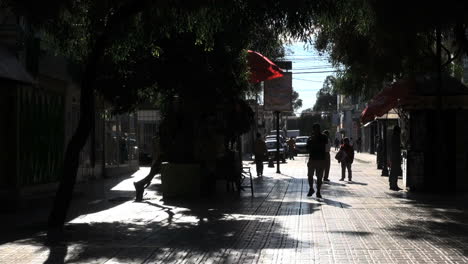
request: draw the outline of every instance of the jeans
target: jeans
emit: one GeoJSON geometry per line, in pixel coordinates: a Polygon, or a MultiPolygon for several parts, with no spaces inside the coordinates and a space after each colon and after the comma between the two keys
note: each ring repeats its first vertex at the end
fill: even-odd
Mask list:
{"type": "Polygon", "coordinates": [[[341,162],[342,174],[341,179],[345,179],[345,171],[347,168],[348,172],[348,180],[351,180],[352,178],[352,172],[351,167],[352,163],[344,161],[345,162],[341,162]]]}
{"type": "Polygon", "coordinates": [[[324,178],[326,181],[329,177],[330,165],[331,160],[330,162],[330,152],[326,152],[325,166],[324,171],[324,178]]]}
{"type": "Polygon", "coordinates": [[[259,157],[256,156],[255,159],[256,169],[258,177],[259,175],[263,175],[263,160],[264,160],[263,156],[259,157]]]}
{"type": "Polygon", "coordinates": [[[308,164],[308,180],[310,188],[311,189],[313,189],[313,183],[314,181],[313,178],[315,172],[317,179],[317,189],[319,194],[320,192],[320,188],[322,184],[322,179],[326,164],[325,165],[326,160],[309,160],[308,164]]]}

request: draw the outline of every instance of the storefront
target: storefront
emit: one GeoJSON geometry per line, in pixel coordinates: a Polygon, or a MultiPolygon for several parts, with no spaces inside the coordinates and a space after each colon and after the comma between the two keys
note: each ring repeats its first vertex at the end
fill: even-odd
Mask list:
{"type": "MultiPolygon", "coordinates": [[[[398,81],[388,86],[371,100],[361,116],[361,122],[366,123],[385,115],[391,109],[397,109],[400,113],[398,124],[402,127],[401,142],[403,149],[403,178],[404,184],[409,190],[439,192],[456,192],[468,190],[468,139],[465,135],[468,128],[468,87],[464,86],[459,80],[449,76],[443,76],[440,96],[436,95],[439,88],[435,76],[421,76],[415,79],[398,81]]],[[[389,141],[389,122],[385,120],[379,128],[378,136],[389,141]]],[[[384,160],[380,159],[379,168],[383,169],[384,176],[386,157],[384,160]]],[[[389,145],[384,143],[384,147],[389,145]]]]}

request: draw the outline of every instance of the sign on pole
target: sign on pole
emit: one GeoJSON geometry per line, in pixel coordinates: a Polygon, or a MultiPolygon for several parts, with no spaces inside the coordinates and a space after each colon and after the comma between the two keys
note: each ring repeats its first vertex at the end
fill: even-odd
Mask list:
{"type": "Polygon", "coordinates": [[[283,77],[278,78],[270,80],[264,82],[264,107],[266,111],[270,111],[289,112],[293,111],[292,108],[292,72],[285,72],[283,77]]]}

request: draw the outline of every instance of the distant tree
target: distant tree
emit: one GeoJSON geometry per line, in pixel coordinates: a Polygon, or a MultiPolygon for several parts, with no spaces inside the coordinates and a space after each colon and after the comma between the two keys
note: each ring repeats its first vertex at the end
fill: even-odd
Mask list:
{"type": "Polygon", "coordinates": [[[316,123],[320,124],[322,130],[328,129],[330,132],[332,136],[336,130],[332,127],[331,119],[327,117],[324,118],[320,113],[302,113],[299,118],[298,121],[298,127],[300,131],[301,135],[311,135],[312,133],[312,126],[315,122],[316,123]]]}
{"type": "Polygon", "coordinates": [[[302,103],[303,103],[302,99],[299,98],[299,94],[295,91],[293,91],[292,94],[292,102],[293,110],[295,111],[302,107],[302,103]]]}
{"type": "Polygon", "coordinates": [[[333,76],[327,76],[323,84],[323,86],[317,93],[317,98],[315,104],[313,108],[313,111],[332,111],[336,110],[337,104],[337,91],[336,93],[337,87],[336,89],[337,79],[333,76]]]}

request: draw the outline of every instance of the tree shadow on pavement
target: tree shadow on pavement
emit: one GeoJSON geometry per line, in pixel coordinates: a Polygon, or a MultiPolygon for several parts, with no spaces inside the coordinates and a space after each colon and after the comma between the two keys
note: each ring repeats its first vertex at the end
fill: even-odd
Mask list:
{"type": "Polygon", "coordinates": [[[226,249],[241,250],[256,250],[260,248],[285,248],[281,243],[266,243],[271,238],[281,237],[285,240],[292,241],[290,248],[294,248],[297,241],[284,232],[284,228],[273,220],[259,219],[236,219],[230,216],[214,211],[204,210],[198,211],[187,211],[173,221],[165,221],[130,223],[117,222],[99,223],[72,223],[67,225],[63,241],[59,244],[48,244],[43,235],[19,242],[25,244],[36,244],[46,246],[49,250],[49,255],[45,263],[64,263],[66,258],[66,263],[81,262],[86,263],[98,261],[103,262],[110,260],[125,263],[134,261],[165,262],[178,260],[180,252],[191,252],[191,255],[197,255],[201,256],[214,253],[223,253],[226,249]]]}
{"type": "MultiPolygon", "coordinates": [[[[74,196],[70,209],[67,215],[67,219],[70,220],[83,215],[90,214],[110,209],[124,203],[134,199],[134,191],[111,190],[115,185],[124,178],[120,177],[112,180],[112,182],[96,181],[93,190],[89,190],[90,193],[77,192],[74,196]]],[[[3,215],[0,230],[0,245],[19,240],[36,236],[47,231],[47,221],[49,213],[52,207],[52,201],[50,202],[41,204],[29,210],[25,210],[17,212],[11,215],[3,215]]],[[[86,185],[83,189],[87,189],[86,185]]]]}
{"type": "Polygon", "coordinates": [[[344,184],[336,182],[331,181],[329,182],[324,182],[325,185],[335,186],[339,186],[343,187],[347,185],[345,184],[344,184]]]}
{"type": "MultiPolygon", "coordinates": [[[[110,259],[122,262],[163,262],[180,260],[182,252],[189,252],[202,258],[207,255],[218,254],[221,260],[230,254],[229,250],[237,251],[266,249],[293,248],[300,242],[291,236],[301,230],[286,231],[279,218],[268,216],[308,215],[318,211],[323,204],[341,207],[350,206],[330,199],[324,199],[323,203],[303,199],[306,179],[295,179],[285,178],[272,180],[266,179],[255,188],[256,193],[253,198],[248,194],[223,195],[208,199],[190,199],[172,200],[166,199],[161,203],[155,198],[142,201],[150,207],[141,210],[154,217],[115,222],[109,218],[95,222],[75,222],[66,224],[63,239],[60,243],[50,243],[44,232],[24,234],[16,237],[15,243],[38,246],[50,250],[46,263],[82,262],[86,263],[95,261],[104,262],[110,259]],[[151,207],[159,209],[162,213],[149,209],[151,207]],[[289,241],[285,245],[282,241],[289,241]]],[[[135,196],[133,191],[113,190],[109,188],[106,194],[100,197],[75,202],[70,218],[102,211],[130,201],[135,196]]],[[[159,192],[157,184],[153,184],[149,191],[159,192]]]]}
{"type": "Polygon", "coordinates": [[[365,186],[369,184],[361,182],[353,181],[349,181],[348,184],[361,185],[365,186]]]}
{"type": "Polygon", "coordinates": [[[341,202],[333,200],[327,198],[323,198],[321,199],[326,205],[330,205],[335,207],[344,208],[351,208],[351,205],[341,202]]]}
{"type": "Polygon", "coordinates": [[[396,208],[393,210],[406,210],[406,214],[411,217],[402,221],[387,230],[394,236],[417,241],[427,242],[445,248],[449,248],[456,252],[468,257],[468,205],[464,196],[452,195],[445,195],[422,193],[395,192],[389,194],[397,200],[406,207],[401,208],[396,208]]]}
{"type": "Polygon", "coordinates": [[[339,230],[331,230],[327,232],[333,233],[347,235],[362,237],[371,235],[372,234],[371,232],[363,231],[357,231],[339,230]]]}

